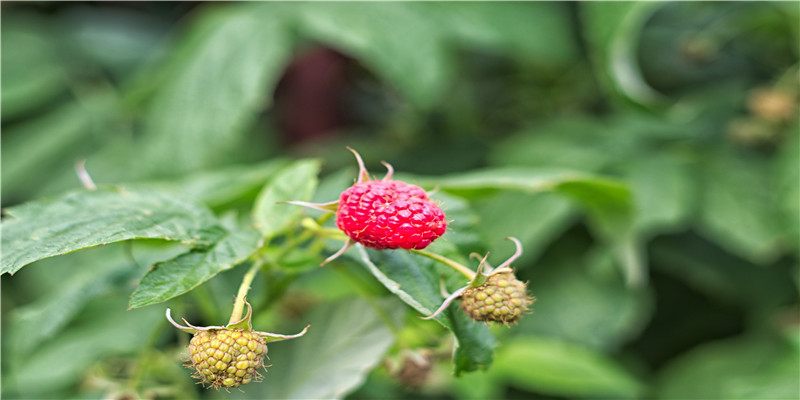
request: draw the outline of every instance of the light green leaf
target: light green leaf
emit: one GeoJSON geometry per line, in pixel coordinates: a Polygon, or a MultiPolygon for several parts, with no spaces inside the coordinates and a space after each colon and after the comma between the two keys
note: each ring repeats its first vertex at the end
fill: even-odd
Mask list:
{"type": "Polygon", "coordinates": [[[578,53],[576,41],[569,23],[568,10],[564,5],[550,2],[448,2],[444,3],[434,3],[451,28],[464,46],[473,47],[480,46],[492,51],[503,51],[508,57],[518,58],[534,64],[549,67],[564,65],[574,61],[578,53]]]}
{"type": "Polygon", "coordinates": [[[143,138],[148,156],[153,160],[152,169],[154,173],[190,171],[236,157],[238,149],[244,144],[242,134],[255,117],[270,101],[272,92],[290,55],[289,31],[279,12],[271,12],[269,5],[243,4],[218,5],[207,7],[186,37],[188,42],[172,55],[180,58],[169,66],[171,75],[157,94],[148,113],[143,138]]]}
{"type": "Polygon", "coordinates": [[[506,341],[498,351],[494,367],[491,372],[498,378],[504,378],[514,386],[527,390],[566,397],[615,398],[635,398],[642,392],[642,385],[629,373],[613,360],[604,355],[580,346],[558,340],[533,337],[521,337],[506,341]]]}
{"type": "Polygon", "coordinates": [[[261,232],[264,237],[268,238],[282,231],[296,218],[302,213],[302,208],[295,205],[281,203],[289,201],[308,201],[311,197],[318,182],[317,176],[320,168],[320,161],[312,159],[298,160],[281,170],[263,187],[256,200],[253,210],[253,218],[256,226],[261,232]]]}
{"type": "Polygon", "coordinates": [[[694,198],[694,181],[687,165],[683,165],[672,157],[656,154],[652,154],[645,158],[634,159],[627,167],[627,174],[631,187],[636,194],[635,203],[637,210],[637,228],[644,231],[653,232],[662,232],[670,229],[675,230],[687,223],[690,216],[693,211],[692,206],[694,198]]]}
{"type": "Polygon", "coordinates": [[[376,302],[368,303],[360,299],[350,299],[323,305],[313,311],[307,319],[311,326],[307,334],[301,338],[269,345],[269,356],[273,367],[268,370],[263,383],[248,387],[247,393],[234,393],[235,398],[292,399],[340,399],[363,383],[369,371],[376,367],[394,341],[394,336],[387,323],[397,326],[401,323],[405,309],[400,302],[376,302]],[[386,315],[387,320],[383,319],[380,314],[386,315]]]}
{"type": "Polygon", "coordinates": [[[447,52],[445,31],[437,20],[431,17],[428,5],[420,3],[386,2],[376,3],[343,3],[324,2],[306,4],[300,16],[300,31],[310,38],[330,45],[354,57],[391,83],[413,103],[421,107],[431,107],[441,98],[453,74],[451,61],[447,52]]]}
{"type": "MultiPolygon", "coordinates": [[[[450,269],[422,256],[405,251],[395,250],[376,251],[357,245],[359,256],[358,260],[391,292],[425,316],[431,315],[444,302],[440,289],[440,276],[448,276],[449,287],[453,290],[466,284],[466,278],[450,269]]],[[[496,340],[489,330],[486,324],[474,322],[456,306],[452,306],[434,319],[453,332],[457,342],[453,358],[455,374],[488,368],[492,361],[496,340]]],[[[436,250],[436,254],[450,254],[436,250]]]]}
{"type": "Polygon", "coordinates": [[[659,2],[586,2],[579,5],[586,41],[601,81],[612,94],[649,106],[657,106],[666,103],[665,97],[648,85],[641,73],[636,54],[640,33],[646,21],[659,6],[659,2]]]}
{"type": "Polygon", "coordinates": [[[263,242],[261,235],[255,229],[230,227],[227,234],[209,248],[195,249],[167,261],[156,263],[142,278],[131,297],[129,304],[129,308],[136,308],[158,303],[168,300],[190,291],[214,276],[218,273],[229,269],[245,260],[261,246],[263,242]]]}
{"type": "Polygon", "coordinates": [[[54,199],[36,201],[6,209],[8,216],[2,223],[2,239],[3,255],[0,267],[0,273],[12,274],[31,262],[89,247],[137,238],[155,238],[180,241],[191,245],[206,246],[215,242],[224,232],[211,212],[203,206],[159,191],[137,190],[127,190],[121,187],[102,187],[95,190],[86,190],[70,192],[54,199]]]}
{"type": "Polygon", "coordinates": [[[670,363],[662,370],[657,383],[657,399],[695,398],[754,399],[793,399],[800,398],[800,387],[798,383],[800,368],[797,349],[788,344],[766,337],[747,336],[704,345],[693,350],[670,363]]]}

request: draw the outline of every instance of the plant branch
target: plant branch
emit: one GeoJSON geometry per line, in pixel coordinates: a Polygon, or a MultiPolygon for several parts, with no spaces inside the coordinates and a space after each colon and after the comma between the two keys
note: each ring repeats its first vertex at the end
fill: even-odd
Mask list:
{"type": "Polygon", "coordinates": [[[253,264],[246,274],[245,274],[237,294],[234,306],[229,322],[230,325],[241,320],[241,316],[244,309],[245,299],[254,278],[258,271],[264,264],[263,260],[259,259],[253,262],[253,264]]]}
{"type": "Polygon", "coordinates": [[[422,250],[410,249],[409,251],[429,258],[442,263],[455,270],[460,273],[466,277],[471,281],[475,278],[476,274],[475,272],[463,265],[455,261],[441,255],[422,250]]]}

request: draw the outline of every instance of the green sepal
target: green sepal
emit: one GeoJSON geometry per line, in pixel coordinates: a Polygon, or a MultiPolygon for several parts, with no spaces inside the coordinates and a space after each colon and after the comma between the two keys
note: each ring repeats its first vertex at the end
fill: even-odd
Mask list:
{"type": "Polygon", "coordinates": [[[252,308],[249,302],[245,301],[245,305],[247,306],[247,311],[244,317],[240,320],[236,322],[228,324],[226,327],[228,329],[240,329],[246,331],[252,331],[252,326],[251,322],[252,314],[252,308]]]}

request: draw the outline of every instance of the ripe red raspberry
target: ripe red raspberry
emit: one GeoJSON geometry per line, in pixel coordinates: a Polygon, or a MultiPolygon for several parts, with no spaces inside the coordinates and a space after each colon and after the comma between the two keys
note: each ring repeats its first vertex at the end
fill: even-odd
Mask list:
{"type": "Polygon", "coordinates": [[[420,187],[400,181],[388,180],[384,181],[368,181],[355,184],[341,194],[336,215],[337,226],[353,240],[367,247],[378,249],[423,249],[445,232],[447,226],[443,211],[427,195],[420,187]]]}
{"type": "Polygon", "coordinates": [[[447,226],[444,213],[438,205],[430,199],[424,190],[418,186],[391,179],[393,172],[391,165],[384,163],[388,171],[382,180],[372,180],[369,175],[359,154],[354,149],[348,148],[355,156],[359,166],[359,174],[356,183],[341,194],[338,200],[326,203],[312,203],[300,201],[289,201],[288,203],[336,213],[336,224],[348,237],[341,249],[323,261],[322,266],[346,252],[355,242],[374,249],[423,249],[446,232],[447,226]]]}

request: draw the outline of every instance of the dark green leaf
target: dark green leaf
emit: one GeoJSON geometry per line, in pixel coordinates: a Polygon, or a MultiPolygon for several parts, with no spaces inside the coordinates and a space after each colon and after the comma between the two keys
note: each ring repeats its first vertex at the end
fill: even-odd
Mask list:
{"type": "MultiPolygon", "coordinates": [[[[431,315],[444,302],[440,289],[440,276],[449,276],[448,281],[453,283],[449,289],[454,290],[466,284],[466,278],[439,264],[425,257],[405,251],[395,250],[365,250],[362,246],[357,245],[360,260],[387,289],[425,316],[431,315]]],[[[453,362],[456,375],[463,373],[487,368],[491,364],[496,340],[489,331],[486,324],[474,322],[456,306],[451,305],[448,310],[435,318],[441,324],[452,331],[457,341],[453,362]]]]}
{"type": "Polygon", "coordinates": [[[223,160],[236,157],[239,147],[244,146],[242,134],[255,117],[256,113],[267,105],[281,72],[290,57],[289,33],[279,12],[271,12],[269,5],[228,4],[206,10],[187,35],[189,43],[172,55],[179,58],[170,69],[172,75],[158,91],[148,114],[143,138],[147,154],[153,157],[152,172],[182,172],[217,164],[223,160]]]}
{"type": "Polygon", "coordinates": [[[17,19],[9,19],[2,25],[2,57],[3,61],[2,88],[2,118],[6,119],[37,106],[51,99],[66,87],[67,76],[63,66],[57,58],[57,46],[42,25],[42,21],[37,20],[23,15],[21,19],[18,14],[17,19]]]}
{"type": "Polygon", "coordinates": [[[696,348],[667,365],[659,377],[657,385],[657,398],[665,399],[688,398],[761,399],[795,399],[800,397],[800,387],[797,380],[800,375],[800,367],[797,350],[787,343],[780,342],[768,337],[746,336],[709,344],[696,348]]]}
{"type": "Polygon", "coordinates": [[[687,165],[682,165],[672,157],[659,155],[651,155],[646,158],[641,158],[633,161],[627,168],[627,172],[631,186],[635,194],[635,202],[637,210],[637,228],[644,231],[655,232],[679,228],[685,224],[693,211],[692,204],[694,197],[694,181],[687,165]]]}
{"type": "Polygon", "coordinates": [[[505,341],[498,351],[495,366],[491,372],[496,376],[503,378],[522,389],[567,397],[612,398],[635,398],[642,392],[642,385],[629,373],[613,360],[600,353],[563,341],[533,337],[526,337],[505,341]]]}
{"type": "Polygon", "coordinates": [[[129,190],[119,187],[102,187],[95,190],[84,190],[67,193],[57,198],[32,202],[6,209],[8,216],[2,224],[2,238],[3,254],[0,272],[12,274],[31,262],[53,256],[67,253],[84,248],[136,238],[155,238],[179,241],[193,245],[206,246],[215,242],[224,231],[209,210],[203,206],[159,191],[129,190]]]}
{"type": "Polygon", "coordinates": [[[764,263],[773,261],[779,256],[785,233],[781,225],[777,211],[772,202],[771,182],[765,178],[768,174],[768,164],[763,160],[745,155],[735,154],[731,151],[711,154],[706,158],[702,183],[702,213],[699,223],[703,232],[733,253],[749,259],[757,263],[764,263]]]}
{"type": "Polygon", "coordinates": [[[259,248],[263,243],[261,235],[255,229],[231,227],[226,235],[209,248],[195,249],[167,261],[156,263],[143,277],[130,299],[129,308],[136,308],[158,303],[165,301],[190,291],[222,271],[229,269],[245,260],[259,248]]]}
{"type": "Polygon", "coordinates": [[[431,107],[443,95],[452,74],[451,60],[447,53],[445,32],[442,27],[426,10],[427,5],[419,3],[386,2],[380,3],[336,3],[325,2],[309,4],[303,8],[300,18],[300,30],[311,38],[331,45],[353,56],[397,87],[413,103],[422,107],[431,107]]]}
{"type": "MultiPolygon", "coordinates": [[[[26,356],[21,364],[16,364],[8,371],[4,371],[3,391],[9,390],[20,393],[19,398],[46,398],[61,397],[57,391],[79,383],[85,376],[87,369],[99,360],[109,357],[134,354],[140,352],[155,328],[164,324],[163,311],[155,308],[125,312],[125,297],[123,296],[95,300],[82,314],[85,318],[80,318],[63,333],[26,356]]],[[[27,330],[14,331],[12,335],[25,335],[27,330]]]]}
{"type": "Polygon", "coordinates": [[[311,159],[307,159],[295,162],[281,170],[264,186],[257,198],[253,210],[253,219],[257,228],[261,231],[262,235],[268,238],[282,231],[296,218],[302,213],[302,208],[296,205],[286,204],[287,201],[307,201],[311,198],[318,182],[317,176],[320,168],[320,161],[311,159]]]}

